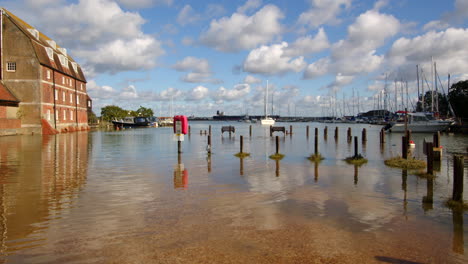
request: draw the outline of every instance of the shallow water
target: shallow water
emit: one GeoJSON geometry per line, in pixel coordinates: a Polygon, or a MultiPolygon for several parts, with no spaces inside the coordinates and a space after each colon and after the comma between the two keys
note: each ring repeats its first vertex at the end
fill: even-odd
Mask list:
{"type": "MultiPolygon", "coordinates": [[[[286,156],[279,162],[268,157],[275,152],[275,140],[269,136],[268,129],[258,124],[252,124],[253,135],[249,137],[249,123],[191,122],[191,136],[186,136],[182,145],[183,153],[178,155],[171,128],[152,128],[70,133],[54,136],[24,136],[0,137],[0,263],[185,263],[189,262],[214,263],[277,263],[300,262],[352,263],[365,262],[410,263],[467,262],[468,214],[448,209],[443,203],[452,195],[453,169],[452,153],[466,153],[468,137],[459,135],[443,135],[441,139],[444,154],[433,181],[420,178],[407,171],[385,167],[383,160],[401,153],[401,134],[389,134],[383,149],[379,143],[378,134],[380,127],[360,124],[328,124],[328,138],[323,135],[325,124],[313,123],[277,123],[276,126],[293,126],[293,135],[274,134],[280,136],[280,152],[286,156]],[[362,128],[367,128],[367,144],[359,143],[359,151],[369,162],[359,167],[346,164],[343,159],[354,154],[354,145],[346,141],[346,130],[349,126],[360,141],[362,128]],[[314,152],[314,127],[319,131],[319,152],[326,158],[320,163],[311,162],[305,158],[314,152]],[[207,155],[207,136],[199,132],[207,130],[210,124],[212,128],[212,155],[207,155]],[[240,135],[244,135],[244,151],[251,154],[242,160],[234,156],[239,151],[240,135]],[[221,126],[234,125],[237,133],[221,135],[221,126]],[[336,125],[340,128],[338,140],[333,139],[336,125]],[[310,126],[309,138],[306,135],[306,126],[310,126]]],[[[423,160],[422,143],[424,136],[432,142],[432,135],[412,134],[416,144],[414,156],[423,160]]],[[[467,172],[465,168],[465,200],[468,200],[467,172]]]]}

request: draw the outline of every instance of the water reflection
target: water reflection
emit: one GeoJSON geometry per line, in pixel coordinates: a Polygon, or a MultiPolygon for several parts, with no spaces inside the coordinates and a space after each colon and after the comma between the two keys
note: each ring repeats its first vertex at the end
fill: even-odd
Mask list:
{"type": "Polygon", "coordinates": [[[433,194],[434,182],[434,178],[432,177],[428,177],[426,181],[426,196],[423,196],[422,202],[422,206],[425,212],[426,212],[433,209],[433,194]]]}
{"type": "Polygon", "coordinates": [[[460,254],[464,254],[464,236],[463,211],[461,210],[457,210],[453,209],[452,212],[453,235],[453,239],[452,248],[453,252],[460,254]]]}
{"type": "Polygon", "coordinates": [[[178,161],[176,165],[174,167],[173,179],[174,185],[174,189],[181,189],[186,190],[188,187],[188,172],[183,163],[182,162],[182,156],[179,152],[178,155],[178,161]]]}
{"type": "Polygon", "coordinates": [[[0,231],[1,251],[2,255],[7,255],[11,252],[21,249],[37,246],[45,242],[39,235],[44,230],[44,226],[38,223],[47,224],[49,220],[59,217],[73,206],[71,198],[77,195],[86,182],[88,166],[88,132],[79,132],[71,134],[52,136],[30,136],[2,138],[2,146],[9,146],[0,148],[1,155],[0,188],[0,231]]]}

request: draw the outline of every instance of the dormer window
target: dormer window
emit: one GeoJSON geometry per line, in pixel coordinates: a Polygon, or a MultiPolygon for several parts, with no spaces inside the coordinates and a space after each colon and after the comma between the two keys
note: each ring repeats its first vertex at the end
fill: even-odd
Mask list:
{"type": "Polygon", "coordinates": [[[51,61],[54,61],[53,55],[54,55],[53,49],[49,47],[47,47],[45,48],[48,56],[51,61]]]}
{"type": "Polygon", "coordinates": [[[71,63],[73,68],[76,73],[78,73],[77,67],[77,63],[75,62],[73,62],[71,63]]]}
{"type": "Polygon", "coordinates": [[[68,68],[68,58],[61,54],[59,54],[59,57],[58,55],[61,65],[67,68],[68,68]]]}

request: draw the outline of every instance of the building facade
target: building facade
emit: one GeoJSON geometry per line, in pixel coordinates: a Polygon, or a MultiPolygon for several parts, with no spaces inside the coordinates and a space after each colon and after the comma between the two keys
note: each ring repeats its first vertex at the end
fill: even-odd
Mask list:
{"type": "Polygon", "coordinates": [[[88,106],[91,102],[86,90],[86,80],[81,68],[67,53],[66,49],[59,46],[52,40],[7,10],[0,7],[0,18],[1,22],[0,37],[0,135],[37,133],[42,134],[49,134],[59,132],[65,132],[89,129],[87,118],[88,106]]]}

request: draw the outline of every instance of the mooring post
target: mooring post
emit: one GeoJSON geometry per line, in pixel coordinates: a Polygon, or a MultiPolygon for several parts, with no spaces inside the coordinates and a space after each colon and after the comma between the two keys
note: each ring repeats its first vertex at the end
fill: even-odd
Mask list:
{"type": "Polygon", "coordinates": [[[428,142],[426,143],[427,157],[427,174],[433,175],[433,160],[434,162],[433,155],[433,144],[432,142],[428,142]]]}
{"type": "Polygon", "coordinates": [[[200,130],[200,135],[202,135],[202,130],[200,130]]]}
{"type": "Polygon", "coordinates": [[[306,128],[306,136],[308,139],[309,135],[309,125],[307,125],[306,128]]]}
{"type": "Polygon", "coordinates": [[[407,159],[408,157],[408,147],[407,138],[408,137],[404,136],[402,138],[402,157],[403,159],[407,159]]]}
{"type": "Polygon", "coordinates": [[[211,135],[209,135],[207,136],[208,148],[207,146],[208,150],[208,153],[211,153],[211,135]]]}
{"type": "Polygon", "coordinates": [[[182,153],[181,145],[181,141],[180,140],[176,141],[178,142],[178,153],[182,153]]]}
{"type": "Polygon", "coordinates": [[[439,131],[433,134],[434,152],[434,160],[437,161],[441,161],[442,153],[442,149],[440,145],[440,133],[439,131]]]}
{"type": "Polygon", "coordinates": [[[347,134],[347,141],[350,142],[351,142],[352,138],[351,127],[348,127],[347,134]]]}
{"type": "Polygon", "coordinates": [[[188,126],[188,133],[190,136],[191,130],[191,126],[188,126]]]}
{"type": "Polygon", "coordinates": [[[329,127],[325,126],[324,131],[324,138],[326,141],[328,134],[328,128],[329,127]]]}
{"type": "Polygon", "coordinates": [[[272,137],[273,136],[272,125],[270,125],[270,137],[272,137]]]}
{"type": "Polygon", "coordinates": [[[366,128],[363,128],[362,133],[362,141],[364,144],[367,140],[367,135],[366,128]]]}
{"type": "Polygon", "coordinates": [[[337,140],[339,136],[338,126],[337,128],[336,126],[335,131],[335,135],[334,136],[335,140],[337,140]]]}
{"type": "Polygon", "coordinates": [[[453,187],[453,191],[452,200],[461,202],[463,198],[463,192],[464,164],[464,157],[461,155],[455,155],[454,158],[454,174],[453,187]]]}
{"type": "Polygon", "coordinates": [[[252,134],[252,125],[250,125],[249,128],[249,135],[251,138],[252,134]]]}
{"type": "Polygon", "coordinates": [[[276,154],[279,154],[279,136],[276,136],[276,154]]]}
{"type": "Polygon", "coordinates": [[[381,130],[381,143],[384,144],[385,142],[385,131],[383,127],[381,130]]]}
{"type": "Polygon", "coordinates": [[[243,153],[243,137],[241,134],[240,139],[240,153],[243,153]]]}
{"type": "Polygon", "coordinates": [[[293,133],[293,128],[291,124],[290,126],[290,135],[294,134],[293,133]]]}
{"type": "Polygon", "coordinates": [[[356,135],[354,138],[354,151],[355,155],[354,153],[354,158],[357,158],[358,156],[358,138],[356,135]]]}
{"type": "Polygon", "coordinates": [[[318,154],[318,128],[315,128],[314,144],[314,152],[317,157],[318,154]]]}

